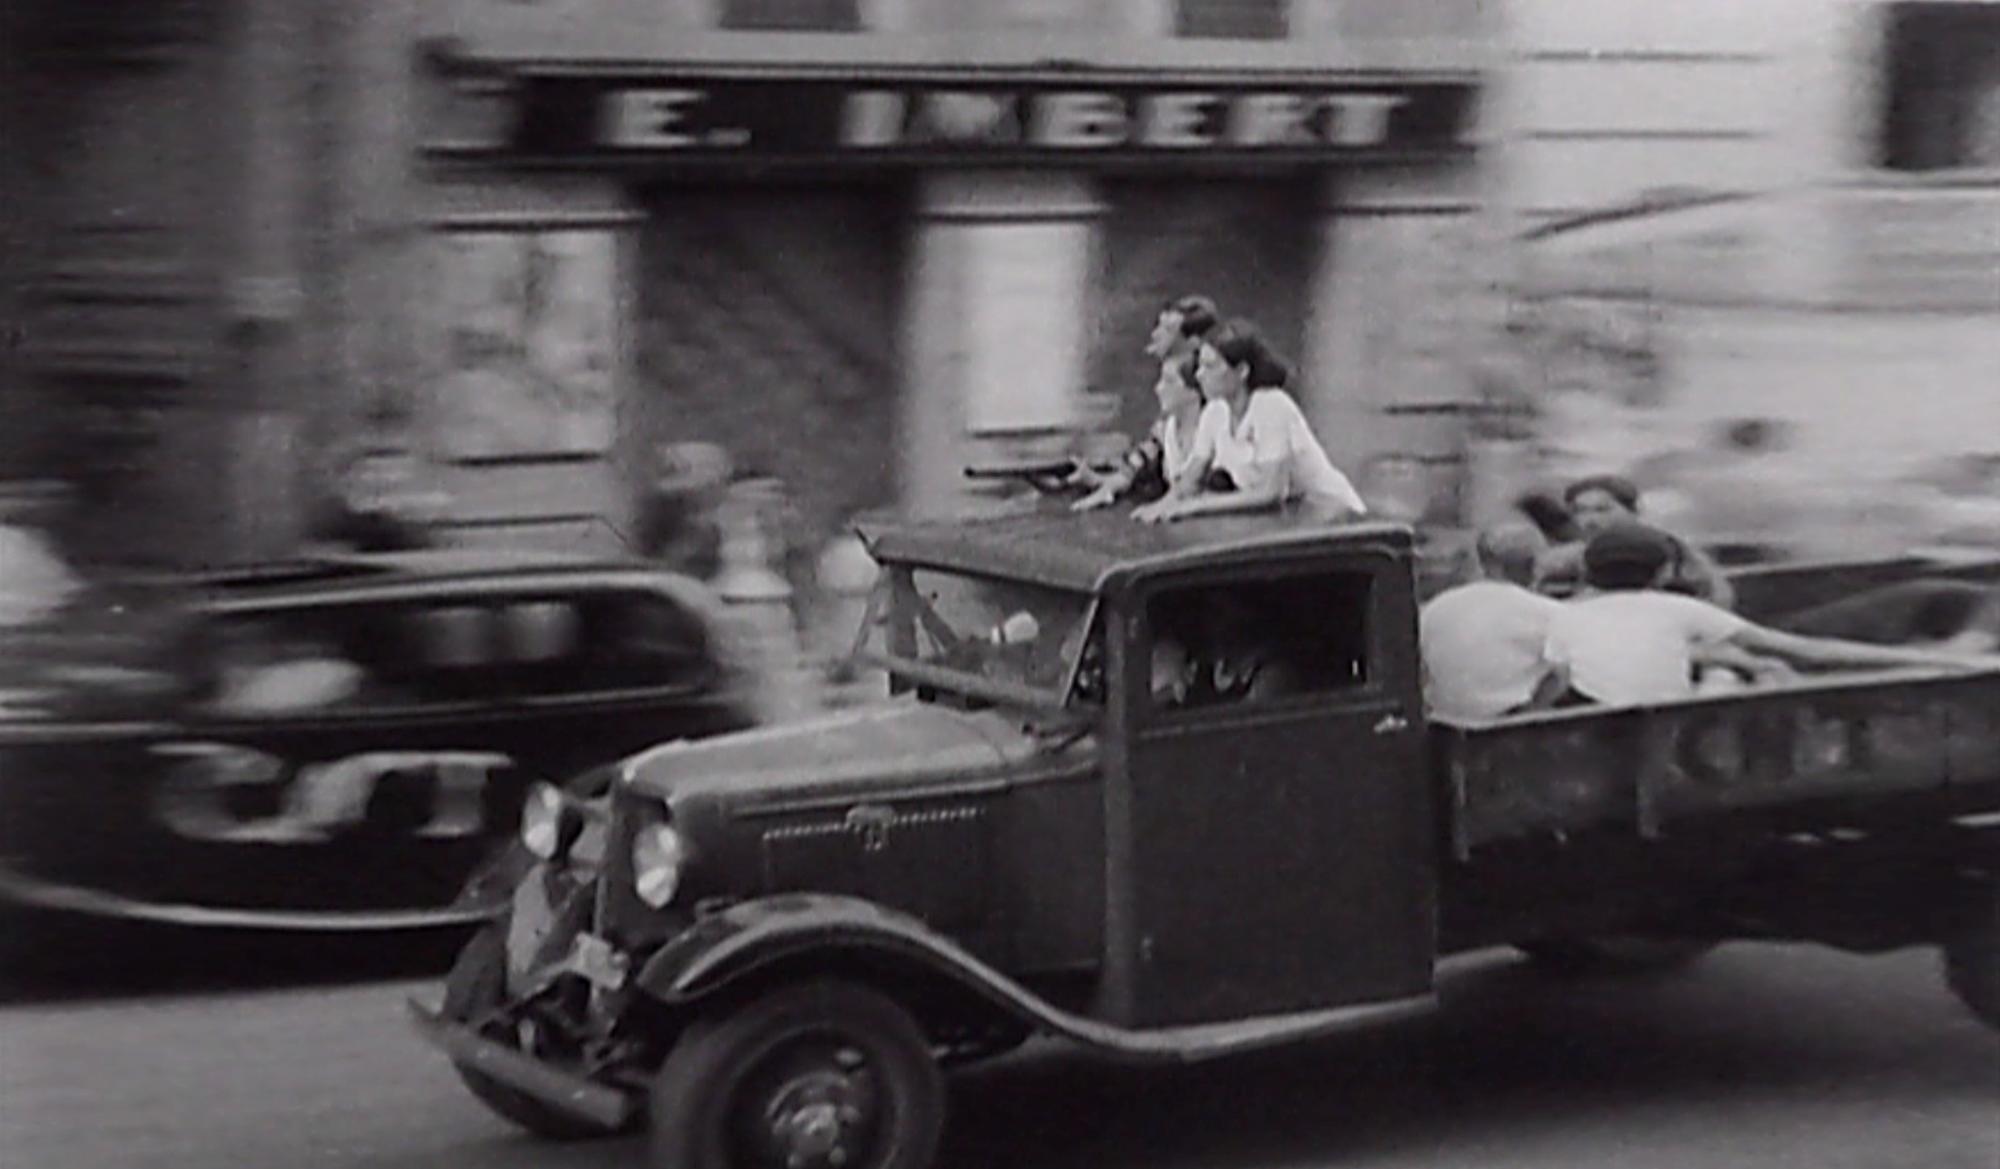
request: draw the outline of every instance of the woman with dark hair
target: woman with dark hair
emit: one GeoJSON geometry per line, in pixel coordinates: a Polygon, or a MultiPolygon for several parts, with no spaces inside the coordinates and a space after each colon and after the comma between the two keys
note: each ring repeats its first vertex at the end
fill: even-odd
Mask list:
{"type": "Polygon", "coordinates": [[[1196,376],[1209,405],[1204,408],[1186,471],[1163,499],[1135,510],[1134,517],[1147,522],[1166,522],[1193,515],[1260,510],[1295,501],[1332,519],[1364,514],[1367,508],[1347,477],[1334,467],[1285,387],[1290,372],[1252,325],[1241,320],[1230,322],[1205,337],[1198,351],[1196,376]]]}
{"type": "Polygon", "coordinates": [[[1159,401],[1160,415],[1147,439],[1127,453],[1116,466],[1103,473],[1079,461],[1068,474],[1066,484],[1090,489],[1090,494],[1073,506],[1078,510],[1089,510],[1134,494],[1143,500],[1157,499],[1166,489],[1163,458],[1167,453],[1161,437],[1162,424],[1170,413],[1185,414],[1180,425],[1183,451],[1192,440],[1200,407],[1199,391],[1194,379],[1192,364],[1202,338],[1218,326],[1215,302],[1204,296],[1190,294],[1166,301],[1160,308],[1143,351],[1160,365],[1153,389],[1159,401]],[[1193,401],[1180,391],[1184,383],[1193,401]]]}
{"type": "Polygon", "coordinates": [[[1117,466],[1099,479],[1095,490],[1072,505],[1076,511],[1103,507],[1117,499],[1131,494],[1149,500],[1158,498],[1189,474],[1199,471],[1194,462],[1197,437],[1206,421],[1207,407],[1200,393],[1195,371],[1196,359],[1193,355],[1162,363],[1154,388],[1160,412],[1147,438],[1126,454],[1117,466]]]}

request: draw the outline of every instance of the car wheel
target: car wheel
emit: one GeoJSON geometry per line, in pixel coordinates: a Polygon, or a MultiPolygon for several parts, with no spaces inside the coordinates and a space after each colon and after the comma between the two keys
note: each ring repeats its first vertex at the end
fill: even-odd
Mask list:
{"type": "Polygon", "coordinates": [[[1948,941],[1943,950],[1944,973],[1948,987],[1967,1009],[1989,1027],[2000,1030],[2000,893],[1996,893],[1993,907],[1985,914],[1985,919],[1948,941]]]}
{"type": "MultiPolygon", "coordinates": [[[[505,1001],[505,923],[486,926],[471,939],[458,956],[446,980],[442,1012],[447,1020],[473,1024],[496,1009],[505,1001]]],[[[553,1109],[463,1063],[454,1060],[454,1070],[470,1092],[497,1115],[535,1135],[554,1140],[573,1141],[609,1136],[615,1131],[553,1109]]],[[[503,1024],[482,1028],[487,1037],[513,1041],[513,1032],[503,1024]]]]}
{"type": "Polygon", "coordinates": [[[1713,951],[1718,943],[1699,939],[1662,939],[1637,936],[1610,935],[1598,937],[1552,938],[1518,944],[1516,948],[1539,970],[1566,977],[1634,975],[1665,973],[1690,967],[1713,951]]]}
{"type": "Polygon", "coordinates": [[[944,1107],[943,1077],[925,1035],[907,1012],[888,997],[855,983],[821,981],[785,985],[730,1012],[694,1023],[672,1049],[654,1083],[651,1102],[652,1166],[656,1169],[924,1169],[931,1164],[942,1127],[944,1107]]]}

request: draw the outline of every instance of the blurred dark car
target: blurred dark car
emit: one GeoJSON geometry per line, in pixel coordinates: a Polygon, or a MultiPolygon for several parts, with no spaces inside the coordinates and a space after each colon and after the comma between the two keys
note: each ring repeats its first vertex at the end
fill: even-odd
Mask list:
{"type": "Polygon", "coordinates": [[[456,895],[516,835],[525,789],[538,778],[561,781],[655,743],[749,726],[748,684],[728,652],[725,622],[700,583],[639,565],[453,551],[322,558],[223,574],[92,589],[44,622],[0,634],[0,907],[183,925],[259,930],[374,931],[447,925],[483,916],[485,905],[456,895]]]}

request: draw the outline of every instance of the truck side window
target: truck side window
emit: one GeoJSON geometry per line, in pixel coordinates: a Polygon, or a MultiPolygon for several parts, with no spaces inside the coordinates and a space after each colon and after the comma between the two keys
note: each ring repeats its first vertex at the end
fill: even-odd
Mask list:
{"type": "Polygon", "coordinates": [[[1190,708],[1241,703],[1260,703],[1363,686],[1369,681],[1369,619],[1372,576],[1358,572],[1295,575],[1260,581],[1238,581],[1163,591],[1149,601],[1153,702],[1165,708],[1190,708]]]}

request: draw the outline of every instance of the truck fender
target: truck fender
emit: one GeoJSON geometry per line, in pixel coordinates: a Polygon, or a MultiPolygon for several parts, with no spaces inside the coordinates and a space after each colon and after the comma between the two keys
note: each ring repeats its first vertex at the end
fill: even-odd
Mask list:
{"type": "Polygon", "coordinates": [[[645,992],[675,1007],[691,1005],[759,971],[807,953],[864,957],[947,980],[1030,1030],[1071,1040],[1107,1058],[1134,1063],[1185,1063],[1390,1022],[1434,1009],[1437,999],[1429,993],[1386,1001],[1339,1005],[1291,1014],[1204,1025],[1130,1029],[1059,1009],[912,917],[857,898],[801,892],[741,903],[702,918],[655,954],[642,968],[636,983],[645,992]]]}
{"type": "Polygon", "coordinates": [[[1032,1026],[1048,1026],[1051,1009],[1030,992],[917,919],[856,897],[799,893],[746,901],[701,918],[654,954],[641,969],[637,983],[642,990],[665,1003],[680,1005],[696,1002],[741,979],[790,958],[810,952],[864,956],[940,976],[1032,1026]]]}

